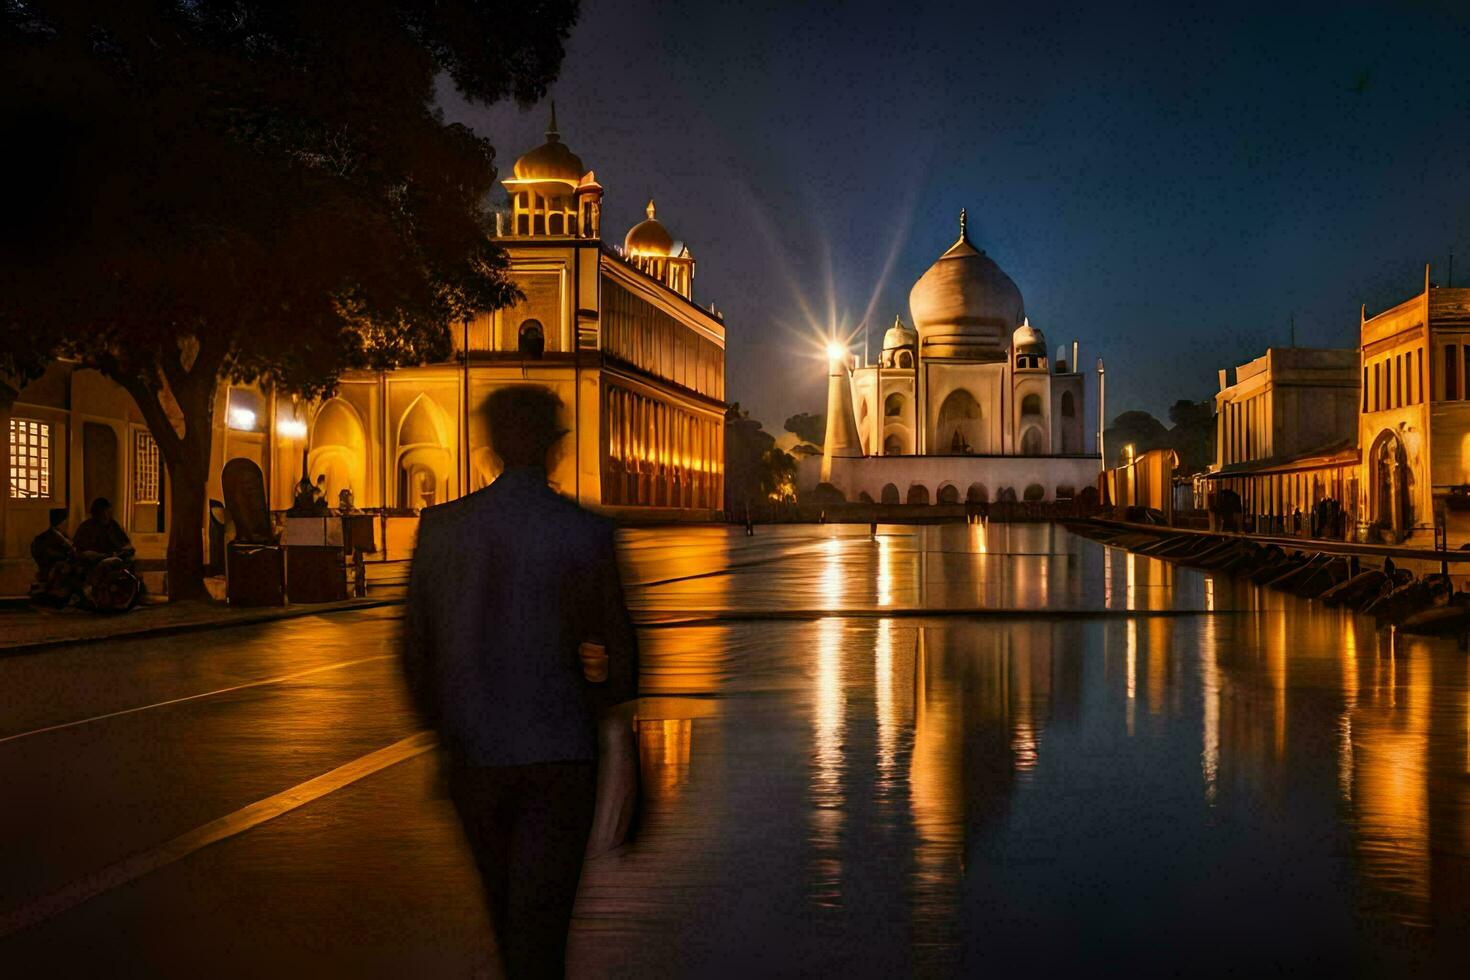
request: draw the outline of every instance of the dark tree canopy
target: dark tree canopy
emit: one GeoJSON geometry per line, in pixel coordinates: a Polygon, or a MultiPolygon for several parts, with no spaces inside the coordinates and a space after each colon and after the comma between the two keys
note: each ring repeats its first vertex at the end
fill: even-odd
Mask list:
{"type": "Polygon", "coordinates": [[[826,424],[825,413],[799,413],[786,419],[784,426],[785,430],[798,436],[803,442],[818,446],[822,445],[825,439],[825,428],[826,424]]]}
{"type": "Polygon", "coordinates": [[[184,534],[197,539],[202,516],[180,512],[201,507],[218,379],[259,380],[303,396],[328,392],[346,368],[387,368],[447,356],[451,324],[472,312],[502,306],[516,296],[501,252],[490,242],[485,200],[496,179],[493,148],[463,127],[445,124],[433,103],[435,80],[445,74],[470,100],[538,99],[557,72],[577,9],[575,0],[492,2],[488,0],[361,0],[352,4],[248,0],[10,0],[0,7],[0,110],[15,166],[0,246],[0,371],[13,389],[58,355],[70,356],[114,379],[133,395],[159,444],[175,487],[170,575],[184,534]]]}

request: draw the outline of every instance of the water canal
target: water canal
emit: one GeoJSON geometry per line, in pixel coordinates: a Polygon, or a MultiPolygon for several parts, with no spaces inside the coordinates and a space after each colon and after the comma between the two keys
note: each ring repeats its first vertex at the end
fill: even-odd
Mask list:
{"type": "Polygon", "coordinates": [[[1099,545],[1048,525],[1002,525],[864,528],[847,526],[763,528],[755,539],[717,529],[627,534],[629,597],[648,628],[643,677],[649,706],[640,731],[651,803],[637,844],[591,869],[584,882],[576,957],[588,973],[614,973],[634,964],[662,973],[694,971],[876,975],[1059,971],[1082,959],[1118,970],[1256,973],[1285,967],[1361,974],[1454,968],[1470,957],[1470,661],[1449,642],[1387,635],[1363,617],[1099,545]]]}

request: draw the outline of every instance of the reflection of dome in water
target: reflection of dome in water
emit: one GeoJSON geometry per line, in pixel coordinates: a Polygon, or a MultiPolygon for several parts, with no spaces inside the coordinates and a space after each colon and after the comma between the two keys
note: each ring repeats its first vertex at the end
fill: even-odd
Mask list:
{"type": "Polygon", "coordinates": [[[1002,361],[1012,332],[1024,317],[1024,304],[1018,287],[984,252],[975,248],[968,239],[962,210],[960,238],[917,281],[910,292],[910,309],[926,357],[948,357],[987,361],[1002,361]]]}
{"type": "Polygon", "coordinates": [[[624,251],[627,256],[649,256],[666,257],[674,254],[675,242],[663,224],[655,218],[655,202],[651,198],[646,207],[646,219],[630,229],[625,238],[624,251]]]}

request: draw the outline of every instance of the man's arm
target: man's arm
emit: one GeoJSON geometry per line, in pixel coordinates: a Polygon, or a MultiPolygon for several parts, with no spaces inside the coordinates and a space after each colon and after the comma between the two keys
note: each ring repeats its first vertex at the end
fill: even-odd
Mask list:
{"type": "Polygon", "coordinates": [[[433,567],[428,545],[430,519],[426,512],[420,519],[418,539],[411,567],[401,644],[402,667],[411,701],[420,718],[426,725],[435,726],[438,720],[438,706],[433,675],[436,666],[435,659],[431,596],[433,587],[431,580],[433,567]]]}
{"type": "Polygon", "coordinates": [[[599,687],[598,698],[604,707],[611,707],[638,698],[639,666],[638,640],[626,605],[617,558],[613,527],[609,523],[600,538],[595,568],[598,624],[608,660],[608,676],[605,685],[599,687]]]}

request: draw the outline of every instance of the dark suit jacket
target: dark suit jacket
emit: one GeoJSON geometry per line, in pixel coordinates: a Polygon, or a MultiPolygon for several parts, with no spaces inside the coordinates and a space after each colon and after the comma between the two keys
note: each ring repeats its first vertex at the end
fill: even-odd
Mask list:
{"type": "Polygon", "coordinates": [[[511,469],[478,493],[423,511],[412,567],[404,635],[403,662],[410,691],[425,721],[437,727],[453,761],[461,765],[494,766],[595,758],[597,712],[637,696],[638,657],[636,639],[624,601],[616,559],[612,522],[585,510],[546,486],[544,470],[511,469]],[[608,680],[595,686],[585,680],[579,655],[582,641],[604,643],[609,659],[608,680]]]}

